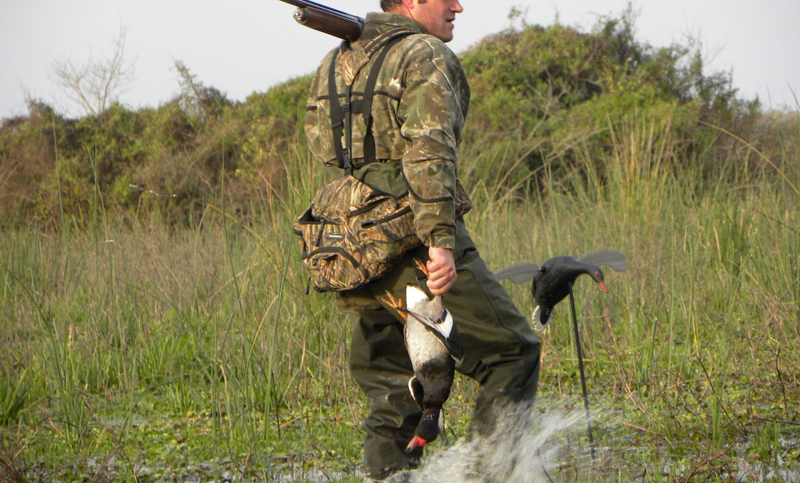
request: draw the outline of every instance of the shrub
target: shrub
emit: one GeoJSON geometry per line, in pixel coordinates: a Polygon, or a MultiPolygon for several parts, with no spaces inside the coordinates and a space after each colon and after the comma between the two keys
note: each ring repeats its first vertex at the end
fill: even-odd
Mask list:
{"type": "MultiPolygon", "coordinates": [[[[761,112],[758,100],[740,100],[728,73],[707,74],[698,48],[690,41],[657,49],[635,39],[632,16],[629,11],[618,18],[602,18],[590,33],[557,24],[549,27],[523,25],[486,38],[460,55],[471,84],[473,99],[461,149],[459,173],[467,185],[493,196],[512,190],[542,189],[534,176],[544,168],[556,176],[587,166],[585,160],[614,154],[614,134],[643,121],[660,133],[668,126],[675,170],[693,169],[703,179],[708,177],[738,179],[741,168],[767,173],[780,171],[783,160],[797,159],[796,115],[761,112]],[[753,149],[742,150],[743,138],[748,140],[753,149]]],[[[132,220],[144,216],[172,223],[198,223],[210,202],[240,212],[271,209],[262,201],[284,192],[287,169],[293,164],[310,162],[302,128],[310,76],[293,79],[239,103],[228,100],[222,92],[199,81],[182,63],[177,62],[182,94],[158,107],[133,111],[114,104],[101,115],[65,120],[44,103],[30,101],[28,116],[3,121],[0,131],[0,224],[10,224],[32,219],[54,226],[64,217],[81,221],[96,209],[115,210],[132,220]]],[[[602,166],[591,167],[603,179],[602,166]]]]}

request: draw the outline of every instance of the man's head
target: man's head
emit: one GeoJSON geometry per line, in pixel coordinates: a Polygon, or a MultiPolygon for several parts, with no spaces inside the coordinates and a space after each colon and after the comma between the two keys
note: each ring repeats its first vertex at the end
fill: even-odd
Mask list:
{"type": "Polygon", "coordinates": [[[462,12],[463,8],[458,0],[381,0],[381,7],[384,11],[402,15],[414,21],[421,26],[430,34],[438,38],[444,42],[448,42],[453,39],[454,20],[456,14],[462,12]]]}

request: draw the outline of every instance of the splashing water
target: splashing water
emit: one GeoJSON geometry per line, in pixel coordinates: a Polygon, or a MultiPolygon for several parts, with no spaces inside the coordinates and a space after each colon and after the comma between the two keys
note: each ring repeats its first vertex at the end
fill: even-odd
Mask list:
{"type": "Polygon", "coordinates": [[[586,439],[586,415],[582,408],[569,408],[566,403],[546,404],[540,402],[512,404],[497,411],[497,424],[489,436],[474,435],[470,440],[460,440],[450,448],[438,451],[428,458],[419,470],[395,475],[386,481],[392,483],[428,483],[495,482],[546,483],[563,480],[568,473],[568,481],[589,481],[598,456],[594,455],[586,439]]]}

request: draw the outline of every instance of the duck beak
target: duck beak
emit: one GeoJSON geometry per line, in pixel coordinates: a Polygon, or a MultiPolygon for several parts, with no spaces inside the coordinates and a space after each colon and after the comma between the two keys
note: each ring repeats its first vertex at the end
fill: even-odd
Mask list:
{"type": "Polygon", "coordinates": [[[415,435],[409,443],[406,448],[405,453],[410,454],[415,450],[424,446],[427,442],[427,441],[415,435]]]}
{"type": "Polygon", "coordinates": [[[605,293],[609,293],[609,291],[606,286],[604,282],[605,281],[600,281],[598,282],[597,282],[600,287],[605,293]]]}

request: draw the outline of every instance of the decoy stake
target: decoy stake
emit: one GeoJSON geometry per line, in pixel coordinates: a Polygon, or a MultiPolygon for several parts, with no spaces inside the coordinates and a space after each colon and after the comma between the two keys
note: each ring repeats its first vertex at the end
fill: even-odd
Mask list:
{"type": "Polygon", "coordinates": [[[573,282],[569,282],[569,291],[572,317],[573,321],[574,331],[579,367],[583,397],[587,421],[587,427],[588,437],[591,448],[592,458],[595,459],[595,448],[594,444],[590,410],[589,406],[585,375],[582,353],[581,343],[573,290],[573,282]]]}

